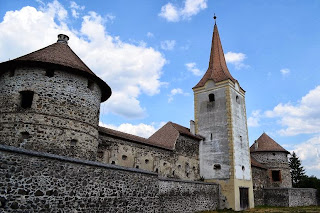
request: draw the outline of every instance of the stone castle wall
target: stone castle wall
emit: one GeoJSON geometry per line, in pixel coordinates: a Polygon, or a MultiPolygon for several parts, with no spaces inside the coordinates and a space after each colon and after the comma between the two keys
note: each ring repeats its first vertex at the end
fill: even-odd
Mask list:
{"type": "Polygon", "coordinates": [[[6,72],[0,76],[0,140],[2,144],[34,150],[68,156],[93,160],[95,159],[98,145],[98,124],[101,94],[100,88],[94,82],[88,89],[88,80],[84,77],[61,71],[55,69],[52,77],[46,76],[46,70],[38,68],[17,68],[10,72],[6,72]],[[32,104],[30,108],[25,108],[21,107],[22,91],[30,91],[34,92],[32,104]]]}
{"type": "Polygon", "coordinates": [[[178,212],[191,213],[199,211],[204,211],[208,209],[219,209],[219,199],[217,199],[217,196],[207,196],[210,195],[219,195],[219,185],[200,182],[196,182],[176,180],[160,179],[159,189],[160,191],[160,196],[161,212],[178,212]],[[200,200],[202,202],[196,202],[200,200]]]}
{"type": "Polygon", "coordinates": [[[197,180],[200,178],[199,171],[199,142],[188,137],[180,135],[177,141],[175,150],[171,150],[153,146],[151,145],[134,142],[126,139],[100,133],[100,142],[97,161],[98,160],[104,163],[114,164],[131,168],[138,168],[149,171],[158,173],[160,176],[188,180],[197,180]]]}
{"type": "Polygon", "coordinates": [[[252,178],[253,184],[254,200],[255,206],[265,205],[264,204],[264,198],[263,189],[267,187],[268,185],[269,177],[267,173],[267,169],[257,168],[259,167],[252,166],[252,178]]]}
{"type": "Polygon", "coordinates": [[[3,145],[0,145],[0,211],[17,213],[22,212],[95,212],[181,212],[191,212],[203,210],[213,210],[218,208],[219,200],[219,186],[214,184],[210,184],[195,182],[179,181],[164,179],[159,179],[157,174],[137,169],[128,168],[104,164],[97,162],[83,160],[27,150],[3,145]]]}
{"type": "Polygon", "coordinates": [[[293,207],[298,206],[308,206],[317,205],[316,193],[316,189],[308,188],[268,188],[263,190],[264,192],[264,205],[273,206],[293,207]]]}

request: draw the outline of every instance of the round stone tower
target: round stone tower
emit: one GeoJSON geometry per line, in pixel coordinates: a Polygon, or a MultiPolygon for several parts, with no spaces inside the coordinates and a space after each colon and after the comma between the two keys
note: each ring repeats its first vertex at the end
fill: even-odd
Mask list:
{"type": "Polygon", "coordinates": [[[44,152],[91,160],[95,160],[98,144],[98,128],[100,103],[108,99],[111,94],[111,89],[105,82],[95,75],[71,49],[68,45],[68,36],[60,34],[57,42],[44,48],[18,58],[0,64],[0,143],[6,145],[44,152]]]}

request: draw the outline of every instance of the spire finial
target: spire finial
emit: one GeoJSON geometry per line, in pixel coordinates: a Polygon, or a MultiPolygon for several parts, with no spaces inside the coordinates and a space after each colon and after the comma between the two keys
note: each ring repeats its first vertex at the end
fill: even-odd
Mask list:
{"type": "Polygon", "coordinates": [[[215,25],[216,23],[216,18],[217,18],[214,12],[214,17],[213,17],[215,21],[215,25]]]}

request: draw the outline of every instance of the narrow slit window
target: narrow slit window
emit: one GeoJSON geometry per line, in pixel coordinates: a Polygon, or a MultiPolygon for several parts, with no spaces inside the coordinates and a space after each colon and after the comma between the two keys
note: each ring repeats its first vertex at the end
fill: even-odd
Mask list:
{"type": "Polygon", "coordinates": [[[20,92],[21,98],[21,106],[24,110],[25,109],[31,108],[33,100],[34,92],[32,91],[22,91],[20,92]]]}
{"type": "Polygon", "coordinates": [[[214,102],[215,100],[215,95],[211,93],[210,95],[209,93],[209,100],[210,102],[214,102]]]}
{"type": "Polygon", "coordinates": [[[88,89],[93,90],[94,86],[94,82],[90,80],[88,80],[87,88],[90,88],[88,89]]]}
{"type": "Polygon", "coordinates": [[[54,77],[54,70],[50,69],[48,70],[46,70],[46,75],[45,73],[46,76],[52,78],[50,77],[54,77]]]}
{"type": "Polygon", "coordinates": [[[210,135],[210,140],[214,139],[213,138],[212,132],[210,135]]]}
{"type": "Polygon", "coordinates": [[[240,99],[238,95],[236,97],[236,101],[239,105],[240,103],[240,99]]]}

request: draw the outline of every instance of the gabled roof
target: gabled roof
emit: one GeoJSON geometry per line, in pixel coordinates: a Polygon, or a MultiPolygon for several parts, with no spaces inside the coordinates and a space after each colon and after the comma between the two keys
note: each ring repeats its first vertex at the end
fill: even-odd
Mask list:
{"type": "Polygon", "coordinates": [[[255,142],[250,148],[250,152],[284,152],[288,154],[290,153],[276,142],[270,137],[265,133],[263,133],[255,142]]]}
{"type": "Polygon", "coordinates": [[[102,96],[101,100],[102,102],[108,99],[111,95],[111,90],[109,86],[101,79],[94,74],[87,66],[73,51],[68,45],[67,42],[59,42],[59,41],[55,43],[43,48],[23,56],[19,57],[15,59],[0,63],[0,72],[4,72],[8,70],[5,68],[12,68],[20,65],[27,66],[35,66],[47,68],[62,68],[63,70],[82,75],[95,81],[99,86],[101,88],[102,96]]]}
{"type": "Polygon", "coordinates": [[[160,148],[168,149],[168,148],[161,145],[162,144],[150,143],[148,139],[138,136],[134,135],[119,131],[104,127],[99,126],[99,132],[104,134],[119,138],[125,139],[135,143],[140,143],[142,144],[154,146],[160,148]]]}
{"type": "Polygon", "coordinates": [[[196,88],[204,86],[205,84],[208,80],[212,80],[217,83],[225,80],[229,79],[234,82],[236,82],[236,81],[232,76],[229,71],[227,66],[226,63],[223,50],[220,39],[218,29],[216,24],[215,23],[213,33],[211,49],[210,57],[209,66],[206,72],[202,78],[198,83],[193,89],[196,88]]]}
{"type": "Polygon", "coordinates": [[[176,141],[181,133],[182,136],[183,135],[191,137],[197,140],[202,140],[203,138],[202,137],[197,135],[193,135],[188,128],[182,126],[172,122],[168,122],[161,128],[152,135],[148,139],[150,143],[159,144],[170,149],[174,149],[175,147],[176,141]]]}
{"type": "Polygon", "coordinates": [[[258,167],[259,168],[266,169],[267,171],[267,167],[264,166],[251,156],[251,166],[258,167]]]}

